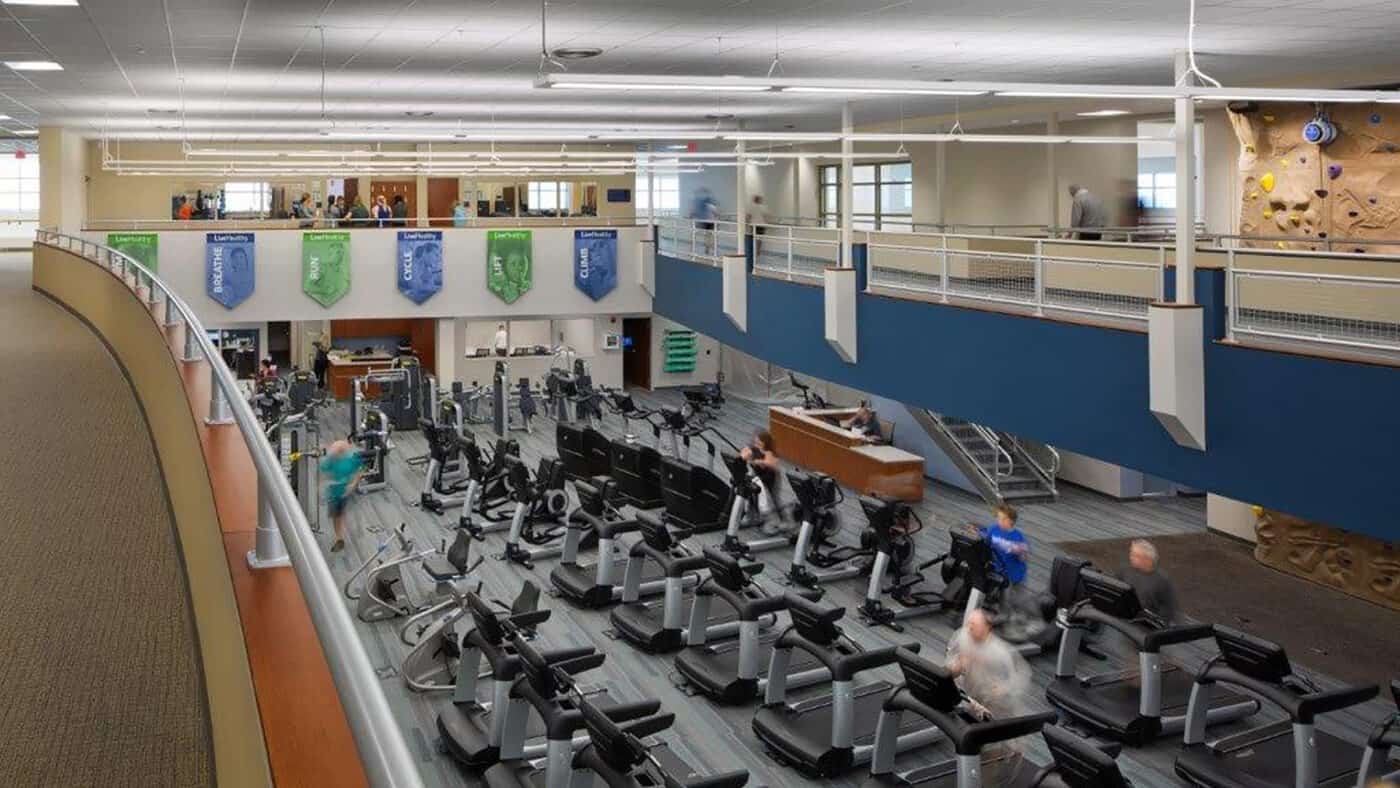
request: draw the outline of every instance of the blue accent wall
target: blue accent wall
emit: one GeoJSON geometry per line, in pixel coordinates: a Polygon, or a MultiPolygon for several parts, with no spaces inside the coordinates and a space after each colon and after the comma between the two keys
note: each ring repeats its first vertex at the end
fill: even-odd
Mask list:
{"type": "MultiPolygon", "coordinates": [[[[721,270],[657,255],[655,312],[750,354],[802,373],[1004,430],[1191,486],[1389,540],[1400,539],[1400,521],[1385,497],[1400,478],[1400,370],[1208,342],[1206,351],[1207,453],[1177,446],[1148,410],[1148,350],[1146,333],[864,294],[858,296],[858,364],[845,364],[823,339],[823,289],[759,277],[750,277],[748,333],[740,333],[721,313],[721,270]]],[[[1223,332],[1224,281],[1221,271],[1197,271],[1197,296],[1206,311],[1207,335],[1223,332]]]]}

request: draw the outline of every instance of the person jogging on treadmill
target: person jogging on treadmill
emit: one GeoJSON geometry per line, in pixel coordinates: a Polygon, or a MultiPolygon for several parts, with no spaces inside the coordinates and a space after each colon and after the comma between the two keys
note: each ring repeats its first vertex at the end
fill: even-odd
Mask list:
{"type": "Polygon", "coordinates": [[[765,514],[780,508],[777,487],[779,483],[780,462],[775,452],[775,445],[772,435],[766,430],[760,430],[755,433],[752,443],[740,450],[740,457],[747,461],[763,486],[768,505],[765,509],[761,498],[760,508],[765,514]]]}
{"type": "Polygon", "coordinates": [[[329,478],[326,495],[328,502],[328,509],[333,521],[335,538],[330,552],[338,552],[344,549],[346,532],[344,516],[348,498],[354,491],[363,473],[363,464],[359,454],[349,441],[342,439],[334,442],[329,446],[320,468],[321,472],[329,478]]]}
{"type": "MultiPolygon", "coordinates": [[[[1030,666],[1013,647],[995,633],[990,615],[985,610],[975,609],[968,614],[962,626],[949,642],[946,669],[954,676],[969,699],[972,712],[982,718],[1004,719],[1029,713],[1031,709],[1027,701],[1032,687],[1030,666]]],[[[1020,770],[1025,738],[1018,738],[983,750],[984,785],[1002,785],[1020,770]]]]}
{"type": "Polygon", "coordinates": [[[1119,577],[1133,588],[1143,608],[1159,618],[1165,626],[1176,622],[1178,605],[1173,585],[1170,579],[1158,569],[1158,554],[1154,544],[1144,539],[1136,539],[1131,542],[1127,564],[1120,569],[1119,577]]]}
{"type": "Polygon", "coordinates": [[[1006,580],[1008,585],[1003,597],[1003,610],[1007,625],[1018,630],[1017,639],[1035,634],[1030,629],[1028,610],[1030,605],[1026,584],[1028,569],[1027,558],[1030,552],[1030,543],[1017,525],[1018,512],[1009,504],[1001,504],[994,508],[995,524],[976,528],[978,534],[990,544],[997,570],[1006,580]]]}

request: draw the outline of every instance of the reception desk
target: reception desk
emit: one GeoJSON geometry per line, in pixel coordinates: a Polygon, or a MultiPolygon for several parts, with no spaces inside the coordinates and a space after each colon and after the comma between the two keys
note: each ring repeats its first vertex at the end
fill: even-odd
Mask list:
{"type": "Polygon", "coordinates": [[[870,445],[863,437],[839,426],[839,422],[855,413],[854,409],[809,410],[773,406],[769,412],[769,429],[777,445],[777,454],[784,459],[804,468],[828,474],[845,486],[863,494],[876,494],[912,501],[922,500],[924,488],[924,461],[922,457],[891,446],[870,445]]]}
{"type": "MultiPolygon", "coordinates": [[[[363,376],[373,371],[389,369],[393,366],[394,357],[387,354],[368,356],[331,356],[327,375],[327,384],[334,398],[338,400],[348,400],[352,392],[352,379],[363,376]]],[[[371,397],[376,394],[372,390],[371,397]]]]}

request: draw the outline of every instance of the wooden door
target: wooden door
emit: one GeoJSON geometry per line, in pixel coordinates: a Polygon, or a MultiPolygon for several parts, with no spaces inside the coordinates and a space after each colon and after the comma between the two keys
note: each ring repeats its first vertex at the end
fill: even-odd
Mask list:
{"type": "Polygon", "coordinates": [[[428,208],[428,214],[431,226],[438,227],[452,226],[453,205],[458,199],[458,178],[429,178],[427,186],[428,208]]]}
{"type": "Polygon", "coordinates": [[[344,181],[344,195],[345,205],[347,209],[353,204],[355,198],[359,192],[359,178],[346,178],[344,181]]]}
{"type": "MultiPolygon", "coordinates": [[[[507,186],[502,188],[502,201],[505,205],[507,211],[505,215],[514,216],[518,206],[516,199],[516,190],[514,186],[507,186]]],[[[498,211],[496,215],[501,215],[498,211]]]]}
{"type": "Polygon", "coordinates": [[[623,318],[624,385],[651,389],[651,318],[623,318]]]}
{"type": "MultiPolygon", "coordinates": [[[[405,198],[408,221],[411,226],[416,215],[416,181],[392,181],[375,179],[370,182],[373,198],[381,196],[385,197],[386,203],[392,206],[397,195],[401,195],[405,198]]],[[[370,205],[372,210],[372,200],[367,200],[367,205],[370,205]]]]}

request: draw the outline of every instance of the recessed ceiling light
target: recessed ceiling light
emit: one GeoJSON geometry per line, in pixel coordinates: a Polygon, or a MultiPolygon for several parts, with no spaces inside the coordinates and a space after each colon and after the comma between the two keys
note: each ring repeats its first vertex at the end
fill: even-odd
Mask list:
{"type": "Polygon", "coordinates": [[[30,61],[4,61],[4,64],[9,68],[16,71],[62,71],[63,67],[58,62],[47,60],[32,60],[30,61]]]}
{"type": "Polygon", "coordinates": [[[1131,111],[1120,109],[1104,109],[1100,110],[1075,113],[1080,117],[1111,117],[1131,114],[1131,111]]]}
{"type": "Polygon", "coordinates": [[[560,47],[552,50],[551,54],[555,57],[566,60],[578,60],[587,59],[599,56],[604,51],[600,48],[596,47],[560,47]]]}
{"type": "Polygon", "coordinates": [[[29,6],[79,6],[78,0],[3,0],[5,5],[29,6]]]}

